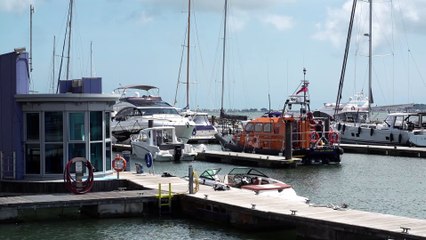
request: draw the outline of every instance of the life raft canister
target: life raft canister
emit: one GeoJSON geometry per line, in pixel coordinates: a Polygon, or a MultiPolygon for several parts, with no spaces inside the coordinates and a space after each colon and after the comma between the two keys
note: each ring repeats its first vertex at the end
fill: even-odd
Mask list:
{"type": "Polygon", "coordinates": [[[319,134],[317,132],[313,131],[312,131],[310,135],[310,141],[311,143],[315,143],[319,138],[319,134]]]}
{"type": "Polygon", "coordinates": [[[330,144],[338,143],[339,141],[339,135],[338,133],[334,131],[330,131],[328,137],[330,144]]]}

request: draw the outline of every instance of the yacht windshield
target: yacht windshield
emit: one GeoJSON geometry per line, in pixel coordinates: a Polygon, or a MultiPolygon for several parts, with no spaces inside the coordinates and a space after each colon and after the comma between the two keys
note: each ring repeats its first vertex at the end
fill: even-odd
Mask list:
{"type": "Polygon", "coordinates": [[[141,108],[143,109],[139,109],[142,113],[142,115],[146,115],[163,114],[174,114],[179,115],[179,114],[176,109],[172,108],[141,108]]]}

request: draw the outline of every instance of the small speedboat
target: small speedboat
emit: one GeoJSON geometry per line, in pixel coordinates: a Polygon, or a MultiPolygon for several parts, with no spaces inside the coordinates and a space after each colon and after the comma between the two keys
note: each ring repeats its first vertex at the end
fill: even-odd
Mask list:
{"type": "Polygon", "coordinates": [[[158,161],[174,161],[187,160],[192,161],[198,153],[194,147],[189,144],[185,144],[177,139],[174,127],[170,126],[165,126],[161,127],[157,127],[147,128],[140,131],[138,135],[132,136],[131,141],[132,153],[137,158],[144,159],[147,153],[153,154],[152,155],[153,160],[158,161]]]}
{"type": "Polygon", "coordinates": [[[238,188],[252,191],[259,195],[275,196],[289,200],[293,200],[305,202],[308,202],[308,199],[304,197],[298,196],[292,186],[281,181],[269,177],[265,174],[257,169],[246,167],[237,167],[232,169],[229,173],[222,178],[218,174],[222,168],[208,169],[201,173],[199,177],[199,183],[204,185],[213,186],[215,190],[225,190],[234,188],[238,188]]]}

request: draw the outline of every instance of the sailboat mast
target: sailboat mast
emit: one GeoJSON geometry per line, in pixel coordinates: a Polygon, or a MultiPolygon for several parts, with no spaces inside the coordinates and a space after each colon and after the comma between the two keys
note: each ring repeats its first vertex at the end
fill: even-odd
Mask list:
{"type": "Polygon", "coordinates": [[[90,45],[90,76],[93,77],[93,43],[91,40],[90,45]]]}
{"type": "Polygon", "coordinates": [[[369,84],[368,103],[368,118],[370,118],[371,104],[372,102],[373,104],[372,87],[372,15],[373,9],[372,4],[373,0],[369,0],[369,6],[370,4],[369,11],[369,35],[368,33],[369,39],[369,84]]]}
{"type": "Polygon", "coordinates": [[[187,70],[186,89],[186,98],[187,102],[186,104],[186,108],[189,109],[189,103],[190,99],[189,96],[190,74],[189,70],[190,68],[190,25],[191,7],[191,0],[188,0],[188,21],[187,26],[188,24],[187,37],[187,70]]]}
{"type": "Polygon", "coordinates": [[[347,62],[350,46],[351,37],[352,33],[352,29],[354,21],[355,14],[356,8],[357,0],[353,0],[353,2],[350,20],[348,30],[346,41],[346,44],[344,56],[342,65],[340,78],[339,83],[337,96],[336,101],[334,114],[334,118],[336,119],[339,109],[340,103],[342,96],[343,87],[344,81],[347,62]]]}
{"type": "Polygon", "coordinates": [[[67,62],[67,66],[66,79],[69,80],[69,76],[70,60],[71,42],[72,23],[72,18],[73,4],[73,0],[70,0],[69,11],[69,20],[68,25],[69,23],[68,41],[68,49],[67,62]]]}
{"type": "Polygon", "coordinates": [[[56,49],[55,50],[56,42],[56,37],[54,34],[53,42],[53,46],[52,63],[52,78],[51,89],[51,93],[54,93],[55,78],[55,65],[56,49]]]}
{"type": "Polygon", "coordinates": [[[33,61],[32,46],[32,22],[34,10],[34,7],[31,3],[30,8],[30,54],[29,58],[30,72],[32,72],[33,68],[32,63],[33,63],[32,59],[33,61]]]}
{"type": "Polygon", "coordinates": [[[221,115],[223,111],[224,112],[223,106],[224,100],[224,87],[225,69],[225,62],[226,44],[226,30],[227,22],[226,24],[227,18],[227,0],[225,0],[224,13],[224,24],[223,41],[223,45],[222,64],[222,82],[221,107],[221,115]]]}

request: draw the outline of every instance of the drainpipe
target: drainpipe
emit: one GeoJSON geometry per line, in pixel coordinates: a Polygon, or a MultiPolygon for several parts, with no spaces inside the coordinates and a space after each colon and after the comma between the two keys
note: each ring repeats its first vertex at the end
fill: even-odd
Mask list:
{"type": "Polygon", "coordinates": [[[4,152],[0,151],[0,180],[4,179],[3,178],[3,153],[4,152]]]}
{"type": "Polygon", "coordinates": [[[16,170],[15,172],[16,168],[16,152],[13,152],[13,162],[12,169],[13,173],[12,178],[13,179],[15,180],[16,178],[16,170]]]}

